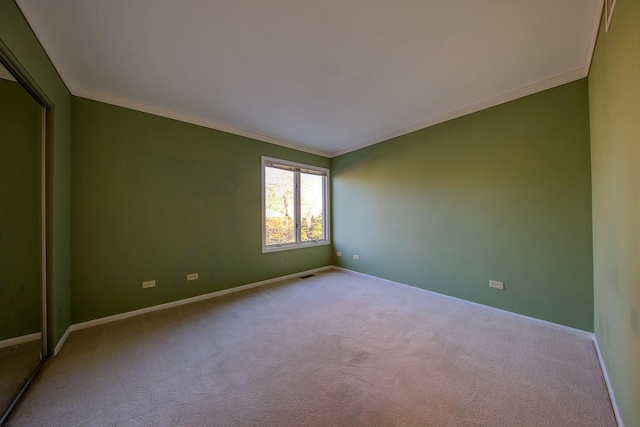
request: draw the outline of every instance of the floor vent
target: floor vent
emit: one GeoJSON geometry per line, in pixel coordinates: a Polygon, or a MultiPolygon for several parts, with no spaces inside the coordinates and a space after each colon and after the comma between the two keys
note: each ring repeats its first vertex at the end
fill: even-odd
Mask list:
{"type": "Polygon", "coordinates": [[[315,277],[314,276],[313,274],[308,274],[310,275],[306,275],[299,278],[304,279],[311,277],[315,277]]]}

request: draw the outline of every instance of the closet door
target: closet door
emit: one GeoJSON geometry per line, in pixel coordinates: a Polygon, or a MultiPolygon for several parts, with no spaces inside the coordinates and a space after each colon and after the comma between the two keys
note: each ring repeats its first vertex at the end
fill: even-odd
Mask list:
{"type": "Polygon", "coordinates": [[[4,420],[43,362],[46,357],[44,309],[45,276],[44,183],[44,126],[45,108],[28,91],[17,74],[12,74],[0,61],[0,423],[4,420]]]}

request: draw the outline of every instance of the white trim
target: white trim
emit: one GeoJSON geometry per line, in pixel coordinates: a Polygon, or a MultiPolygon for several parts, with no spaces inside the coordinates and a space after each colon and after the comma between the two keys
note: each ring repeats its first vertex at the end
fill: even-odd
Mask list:
{"type": "Polygon", "coordinates": [[[242,291],[266,285],[284,280],[295,278],[306,275],[313,274],[333,268],[331,265],[318,268],[265,280],[244,285],[179,300],[118,314],[88,321],[71,325],[69,329],[71,332],[120,320],[156,311],[200,301],[242,291]]]}
{"type": "Polygon", "coordinates": [[[524,97],[565,84],[587,77],[587,72],[585,67],[548,79],[475,103],[425,120],[420,122],[397,130],[332,153],[329,157],[335,157],[404,135],[419,130],[426,128],[470,114],[524,97]]]}
{"type": "Polygon", "coordinates": [[[536,318],[486,305],[455,297],[429,290],[386,279],[337,266],[333,266],[334,269],[348,273],[357,276],[380,280],[392,284],[407,287],[458,302],[468,304],[491,311],[495,311],[514,317],[536,324],[554,329],[592,340],[593,338],[593,333],[579,329],[536,318]]]}
{"type": "MultiPolygon", "coordinates": [[[[327,266],[249,284],[167,303],[132,311],[71,325],[66,331],[56,346],[54,352],[54,357],[58,354],[72,331],[79,330],[112,322],[164,309],[183,305],[246,290],[280,281],[329,270],[341,271],[356,276],[374,279],[424,292],[458,302],[469,304],[474,306],[508,315],[533,323],[589,339],[593,342],[600,364],[616,419],[619,427],[625,427],[620,415],[606,367],[602,357],[596,337],[593,333],[543,320],[481,304],[427,290],[413,286],[385,279],[333,265],[327,266]]],[[[5,342],[25,337],[18,337],[10,340],[0,341],[0,349],[5,342]]],[[[40,333],[24,336],[39,338],[40,333]]]]}
{"type": "Polygon", "coordinates": [[[36,332],[38,333],[34,333],[7,339],[0,341],[0,348],[4,348],[13,346],[17,345],[36,340],[40,340],[42,336],[40,332],[36,332]]]}
{"type": "Polygon", "coordinates": [[[587,77],[588,76],[592,62],[593,57],[595,50],[596,43],[598,35],[604,7],[604,0],[598,0],[598,4],[596,13],[594,19],[592,30],[589,48],[587,54],[587,61],[585,67],[587,77]]]}
{"type": "Polygon", "coordinates": [[[607,369],[602,356],[597,339],[594,333],[536,318],[521,314],[508,311],[455,297],[420,288],[352,270],[337,266],[332,266],[334,270],[341,271],[352,275],[366,278],[375,279],[388,283],[405,287],[421,291],[455,301],[468,304],[485,309],[489,311],[495,311],[526,321],[530,323],[548,327],[552,329],[569,333],[573,335],[589,339],[593,342],[598,358],[616,420],[619,427],[625,427],[615,398],[615,393],[609,378],[607,369]]]}
{"type": "Polygon", "coordinates": [[[229,133],[280,146],[325,157],[329,156],[328,152],[318,150],[266,135],[242,129],[202,117],[194,116],[155,106],[113,95],[74,85],[71,88],[71,93],[75,96],[100,102],[171,119],[229,133]]]}
{"type": "MultiPolygon", "coordinates": [[[[226,132],[293,149],[329,158],[335,157],[409,133],[523,97],[586,77],[588,74],[597,36],[601,13],[596,13],[597,17],[595,29],[591,39],[591,46],[587,54],[587,61],[584,67],[557,76],[501,95],[424,120],[420,122],[331,153],[315,149],[273,137],[241,129],[205,118],[193,116],[177,112],[78,86],[70,79],[66,64],[62,61],[44,33],[31,3],[23,0],[17,0],[18,5],[28,22],[63,81],[73,95],[130,109],[226,132]]],[[[599,0],[602,7],[604,0],[599,0]]]]}
{"type": "Polygon", "coordinates": [[[63,57],[53,48],[54,44],[51,43],[45,32],[41,30],[42,26],[38,18],[40,15],[36,12],[37,6],[35,6],[35,2],[31,2],[22,0],[16,0],[16,3],[21,11],[26,20],[52,64],[54,68],[67,88],[68,90],[72,85],[72,80],[68,77],[72,74],[68,72],[68,68],[64,62],[59,58],[63,57]]]}
{"type": "MultiPolygon", "coordinates": [[[[605,16],[606,20],[606,26],[605,31],[608,32],[610,28],[613,16],[615,12],[615,9],[617,4],[617,0],[613,0],[611,4],[610,12],[609,14],[605,16]]],[[[605,3],[605,13],[609,10],[606,6],[606,1],[605,3]]]]}
{"type": "Polygon", "coordinates": [[[8,80],[10,81],[17,82],[17,81],[13,75],[3,66],[0,63],[0,79],[8,80]]]}
{"type": "Polygon", "coordinates": [[[67,329],[55,347],[54,350],[53,356],[55,356],[58,354],[68,338],[73,329],[73,325],[72,325],[67,328],[67,329]]]}
{"type": "Polygon", "coordinates": [[[48,336],[47,277],[48,273],[47,262],[48,258],[47,249],[47,244],[49,240],[47,237],[47,202],[49,197],[47,187],[48,182],[47,157],[48,145],[47,136],[47,108],[41,104],[41,124],[40,147],[40,165],[41,169],[40,186],[40,211],[41,233],[40,243],[41,261],[41,319],[42,341],[41,346],[43,355],[48,356],[48,336]]]}
{"type": "Polygon", "coordinates": [[[615,396],[614,390],[612,386],[604,360],[600,350],[599,344],[597,338],[595,334],[593,334],[593,341],[598,358],[610,398],[618,426],[620,427],[624,427],[624,423],[619,410],[615,396]]]}
{"type": "MultiPolygon", "coordinates": [[[[326,168],[322,167],[299,163],[266,156],[261,156],[261,199],[262,247],[262,253],[278,252],[286,250],[299,249],[326,245],[331,243],[330,222],[330,170],[326,168]],[[300,226],[295,229],[296,238],[296,242],[284,244],[280,246],[269,246],[266,244],[265,215],[266,210],[265,189],[265,168],[267,162],[304,169],[319,171],[325,174],[323,194],[323,225],[325,238],[316,242],[311,241],[307,242],[302,242],[300,236],[300,226]]],[[[299,174],[296,174],[294,204],[294,209],[295,223],[300,225],[301,221],[299,208],[300,192],[299,174]]]]}
{"type": "MultiPolygon", "coordinates": [[[[78,86],[72,86],[70,91],[75,96],[150,114],[229,133],[328,158],[332,158],[410,133],[505,103],[565,84],[587,77],[589,69],[585,66],[567,73],[526,86],[428,119],[352,146],[331,153],[307,147],[277,138],[238,128],[208,119],[181,113],[136,101],[78,86]]],[[[593,39],[588,59],[592,57],[595,46],[595,39],[593,39]]]]}

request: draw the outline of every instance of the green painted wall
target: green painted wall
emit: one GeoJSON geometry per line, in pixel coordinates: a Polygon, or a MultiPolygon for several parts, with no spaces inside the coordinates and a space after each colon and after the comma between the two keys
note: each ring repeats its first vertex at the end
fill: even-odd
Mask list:
{"type": "Polygon", "coordinates": [[[329,159],[197,126],[84,99],[73,97],[72,189],[72,319],[75,323],[324,266],[331,263],[331,245],[265,254],[261,254],[261,156],[265,155],[324,167],[329,167],[329,159]],[[141,289],[141,281],[157,280],[156,288],[141,289]],[[199,272],[199,280],[186,283],[186,274],[199,272]]]}
{"type": "Polygon", "coordinates": [[[21,336],[41,331],[41,299],[40,264],[41,260],[40,193],[40,149],[41,107],[19,83],[0,79],[0,202],[0,274],[0,340],[21,336]]]}
{"type": "Polygon", "coordinates": [[[593,300],[589,131],[587,81],[581,80],[403,136],[332,159],[333,211],[333,239],[335,251],[341,251],[343,256],[334,258],[334,264],[365,273],[522,314],[590,331],[593,326],[593,300]],[[506,282],[506,291],[490,289],[487,282],[491,279],[506,282]]]}
{"type": "Polygon", "coordinates": [[[49,99],[54,105],[49,115],[48,140],[48,170],[47,175],[49,188],[48,213],[48,252],[49,256],[47,264],[48,291],[49,351],[53,349],[70,324],[70,140],[71,96],[19,9],[13,0],[0,0],[0,40],[17,60],[19,66],[49,99]]]}
{"type": "Polygon", "coordinates": [[[640,426],[640,313],[640,0],[618,0],[610,31],[606,34],[602,24],[589,77],[593,203],[594,285],[595,302],[595,331],[623,419],[626,426],[640,426]]]}

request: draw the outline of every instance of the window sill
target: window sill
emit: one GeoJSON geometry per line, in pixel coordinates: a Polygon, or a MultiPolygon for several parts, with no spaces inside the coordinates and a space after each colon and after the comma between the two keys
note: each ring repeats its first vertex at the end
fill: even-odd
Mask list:
{"type": "Polygon", "coordinates": [[[331,241],[327,240],[320,240],[322,241],[314,242],[295,243],[289,244],[284,244],[280,246],[263,246],[262,253],[279,252],[288,250],[299,249],[329,245],[331,241]]]}

